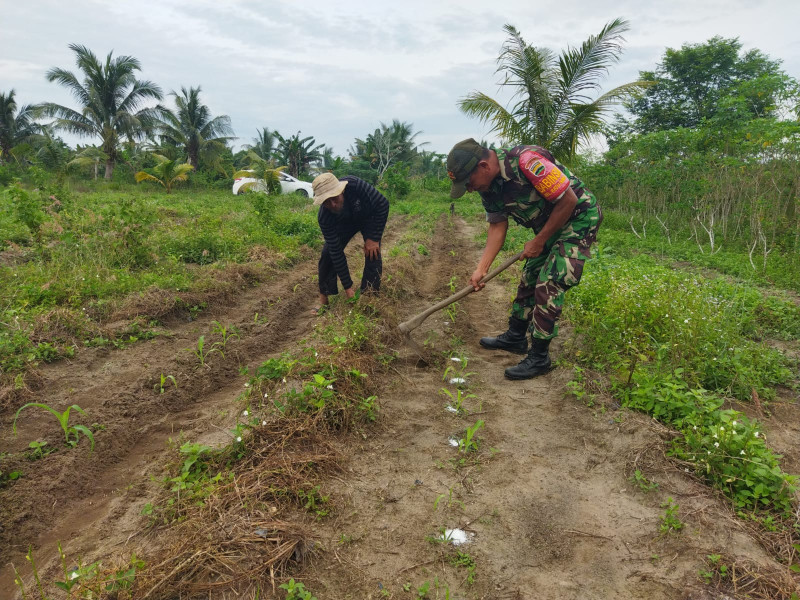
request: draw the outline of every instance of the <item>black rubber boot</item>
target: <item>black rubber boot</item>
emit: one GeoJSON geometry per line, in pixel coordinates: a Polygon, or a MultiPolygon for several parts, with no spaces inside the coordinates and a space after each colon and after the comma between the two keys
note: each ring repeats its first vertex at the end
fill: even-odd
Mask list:
{"type": "Polygon", "coordinates": [[[497,349],[519,354],[525,354],[528,348],[527,335],[528,321],[511,316],[509,319],[509,329],[505,332],[496,337],[484,337],[480,339],[480,345],[489,349],[497,349]]]}
{"type": "Polygon", "coordinates": [[[544,340],[533,338],[532,345],[527,357],[522,360],[518,365],[505,369],[505,377],[512,380],[521,380],[530,379],[544,374],[551,370],[551,361],[549,355],[549,350],[550,340],[544,340]]]}

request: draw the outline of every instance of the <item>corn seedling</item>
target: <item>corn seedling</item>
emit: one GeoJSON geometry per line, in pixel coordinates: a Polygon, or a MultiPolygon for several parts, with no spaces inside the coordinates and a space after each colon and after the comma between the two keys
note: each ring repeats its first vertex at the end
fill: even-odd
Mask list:
{"type": "Polygon", "coordinates": [[[446,388],[441,388],[440,393],[446,395],[449,399],[448,407],[450,408],[459,415],[468,414],[467,410],[463,405],[464,401],[469,398],[475,398],[476,396],[471,393],[465,393],[461,388],[457,388],[455,394],[446,388]]]}
{"type": "Polygon", "coordinates": [[[484,420],[478,420],[474,425],[468,428],[465,433],[465,437],[458,440],[459,452],[464,453],[474,452],[478,450],[478,439],[474,437],[479,429],[484,426],[484,420]]]}
{"type": "Polygon", "coordinates": [[[235,327],[227,327],[216,321],[212,322],[213,327],[212,332],[220,335],[222,339],[220,343],[223,351],[229,341],[234,338],[239,338],[238,331],[235,327]]]}
{"type": "Polygon", "coordinates": [[[457,499],[453,498],[453,489],[449,487],[448,494],[440,494],[436,499],[434,503],[434,511],[436,511],[440,502],[447,497],[446,507],[450,508],[454,505],[458,505],[463,510],[466,508],[463,502],[457,499]]]}
{"type": "Polygon", "coordinates": [[[442,379],[443,381],[453,383],[457,385],[462,385],[466,384],[467,378],[476,373],[467,371],[468,359],[463,356],[451,356],[449,359],[450,364],[446,368],[443,374],[442,379]]]}
{"type": "Polygon", "coordinates": [[[209,356],[214,352],[219,352],[224,358],[224,354],[218,347],[218,342],[212,344],[210,348],[206,348],[205,341],[205,336],[201,335],[198,339],[196,348],[192,349],[193,353],[198,359],[201,366],[206,366],[205,363],[209,356]]]}
{"type": "Polygon", "coordinates": [[[176,389],[178,388],[176,380],[174,376],[170,375],[165,376],[162,372],[160,376],[160,381],[153,387],[161,394],[165,393],[165,385],[167,381],[171,381],[176,389]]]}
{"type": "Polygon", "coordinates": [[[41,408],[49,412],[55,416],[59,422],[65,435],[65,444],[75,447],[79,440],[81,433],[90,440],[90,450],[93,450],[95,442],[92,432],[85,425],[78,425],[70,426],[69,421],[71,410],[74,409],[86,416],[86,412],[77,405],[72,405],[66,409],[62,414],[47,405],[40,403],[27,403],[18,409],[13,422],[12,431],[16,436],[16,425],[17,419],[21,411],[28,407],[32,406],[41,408]]]}

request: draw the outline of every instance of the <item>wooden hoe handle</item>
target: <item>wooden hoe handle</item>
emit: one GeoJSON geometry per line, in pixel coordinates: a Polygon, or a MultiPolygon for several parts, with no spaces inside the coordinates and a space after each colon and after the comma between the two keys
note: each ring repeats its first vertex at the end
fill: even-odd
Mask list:
{"type": "MultiPolygon", "coordinates": [[[[455,302],[475,291],[473,285],[469,285],[458,292],[445,299],[409,320],[399,325],[399,329],[404,333],[408,333],[422,324],[427,317],[455,302]]],[[[507,268],[521,259],[521,252],[507,259],[500,265],[485,275],[480,281],[480,283],[485,283],[492,279],[507,268]]]]}

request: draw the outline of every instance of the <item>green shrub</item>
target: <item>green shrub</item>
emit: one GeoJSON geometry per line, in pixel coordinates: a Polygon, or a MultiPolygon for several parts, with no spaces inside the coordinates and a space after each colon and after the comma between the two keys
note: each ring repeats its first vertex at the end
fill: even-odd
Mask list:
{"type": "Polygon", "coordinates": [[[737,508],[750,511],[761,510],[774,511],[788,516],[792,514],[797,478],[781,471],[777,456],[766,446],[757,424],[738,411],[722,409],[723,399],[700,388],[691,389],[681,377],[682,373],[678,371],[673,374],[642,373],[635,376],[631,387],[623,391],[624,405],[645,412],[660,421],[678,429],[684,435],[673,440],[671,454],[695,465],[696,473],[733,500],[737,508]]]}

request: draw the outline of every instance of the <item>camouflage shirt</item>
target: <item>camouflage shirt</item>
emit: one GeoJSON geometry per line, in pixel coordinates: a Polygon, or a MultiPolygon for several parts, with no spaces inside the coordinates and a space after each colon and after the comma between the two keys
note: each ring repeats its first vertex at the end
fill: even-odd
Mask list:
{"type": "Polygon", "coordinates": [[[512,148],[495,149],[500,165],[500,175],[492,182],[488,191],[480,193],[488,222],[493,223],[507,221],[509,216],[518,223],[539,233],[549,218],[555,205],[565,192],[568,187],[572,188],[579,201],[565,226],[576,225],[583,220],[596,220],[597,204],[594,196],[575,175],[553,157],[549,151],[538,146],[520,145],[512,148]]]}

